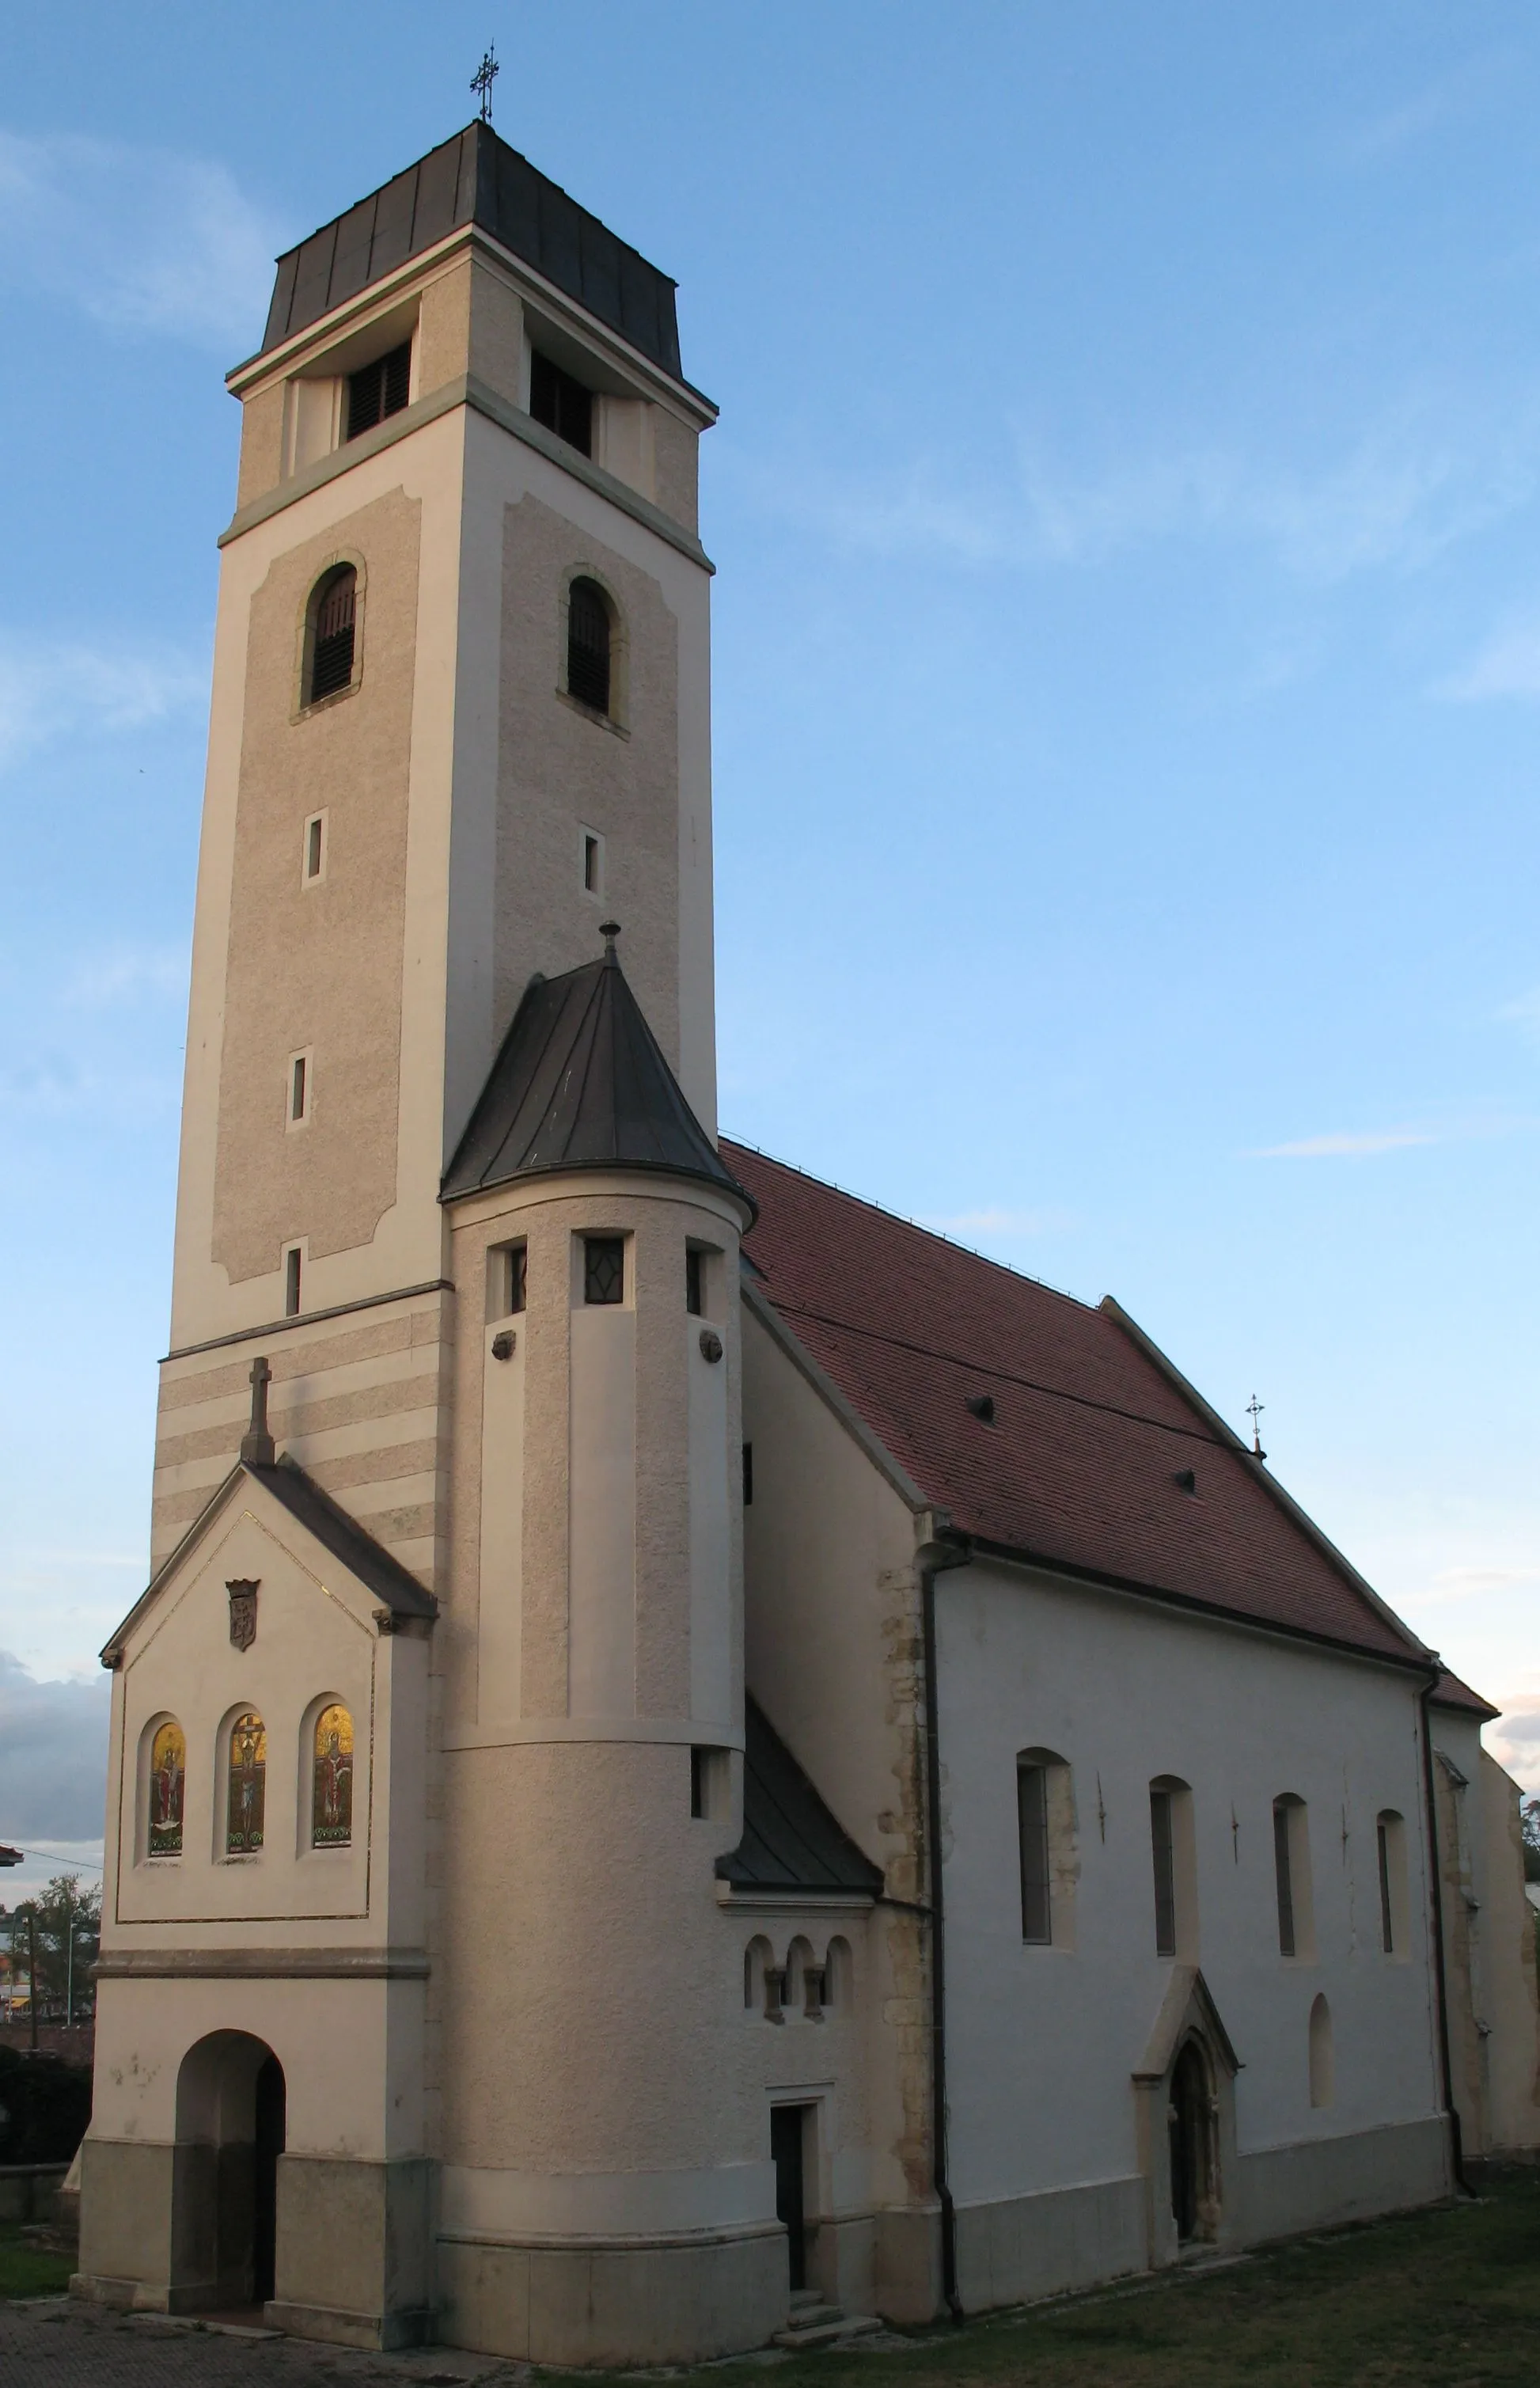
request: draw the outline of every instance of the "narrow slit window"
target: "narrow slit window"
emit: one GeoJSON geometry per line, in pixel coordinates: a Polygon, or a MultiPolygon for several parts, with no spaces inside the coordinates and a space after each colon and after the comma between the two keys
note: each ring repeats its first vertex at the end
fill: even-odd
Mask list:
{"type": "Polygon", "coordinates": [[[297,1055],[292,1060],[290,1088],[290,1124],[297,1124],[303,1123],[307,1115],[308,1086],[308,1061],[306,1055],[297,1055]]]}
{"type": "Polygon", "coordinates": [[[357,574],[351,566],[343,566],[321,584],[315,598],[308,703],[315,704],[351,686],[355,659],[357,597],[357,574]]]}
{"type": "Polygon", "coordinates": [[[509,1275],[509,1309],[511,1314],[523,1314],[526,1308],[527,1291],[527,1245],[521,1243],[512,1247],[508,1256],[509,1275]]]}
{"type": "Polygon", "coordinates": [[[690,1750],[690,1814],[693,1819],[705,1819],[709,1813],[709,1790],[708,1752],[701,1747],[692,1747],[690,1750]]]}
{"type": "Polygon", "coordinates": [[[305,829],[304,859],[304,876],[307,882],[318,881],[322,875],[323,857],[323,816],[318,813],[307,821],[305,829]]]}
{"type": "Polygon", "coordinates": [[[530,415],[584,455],[591,456],[593,395],[587,387],[539,351],[533,352],[531,362],[530,415]]]}
{"type": "Polygon", "coordinates": [[[301,1252],[299,1247],[293,1246],[285,1252],[284,1266],[285,1280],[284,1289],[284,1315],[293,1316],[298,1315],[300,1307],[301,1272],[301,1252]]]}
{"type": "Polygon", "coordinates": [[[753,1447],[751,1442],[747,1442],[742,1444],[742,1496],[744,1506],[751,1505],[753,1501],[753,1447]]]}
{"type": "Polygon", "coordinates": [[[584,1300],[587,1305],[609,1305],[623,1303],[625,1292],[624,1238],[589,1237],[585,1241],[584,1300]]]}
{"type": "Polygon", "coordinates": [[[1176,1901],[1173,1828],[1173,1797],[1169,1790],[1153,1789],[1150,1796],[1155,1917],[1155,1940],[1157,1956],[1174,1957],[1176,1953],[1176,1901]]]}
{"type": "Polygon", "coordinates": [[[1049,1944],[1052,1940],[1052,1922],[1047,1769],[1039,1763],[1019,1764],[1017,1772],[1022,1937],[1026,1943],[1049,1944]]]}
{"type": "Polygon", "coordinates": [[[352,440],[391,416],[406,409],[410,399],[410,344],[409,340],[348,377],[347,439],[352,440]]]}
{"type": "Polygon", "coordinates": [[[1382,1819],[1377,1823],[1377,1847],[1379,1883],[1382,1916],[1382,1941],[1383,1953],[1394,1953],[1395,1940],[1391,1888],[1389,1835],[1387,1823],[1382,1819]]]}
{"type": "Polygon", "coordinates": [[[598,896],[600,892],[600,846],[599,837],[586,832],[583,843],[583,883],[585,892],[598,896]]]}
{"type": "Polygon", "coordinates": [[[686,1254],[686,1306],[688,1315],[697,1316],[704,1315],[703,1286],[703,1254],[698,1248],[688,1248],[686,1254]]]}
{"type": "Polygon", "coordinates": [[[572,581],[568,593],[567,646],[567,693],[600,714],[609,714],[612,691],[612,624],[608,602],[598,583],[585,577],[572,581]]]}
{"type": "Polygon", "coordinates": [[[1288,1959],[1296,1954],[1296,1941],[1290,1824],[1290,1803],[1281,1799],[1274,1802],[1273,1825],[1279,1940],[1281,1953],[1288,1959]]]}

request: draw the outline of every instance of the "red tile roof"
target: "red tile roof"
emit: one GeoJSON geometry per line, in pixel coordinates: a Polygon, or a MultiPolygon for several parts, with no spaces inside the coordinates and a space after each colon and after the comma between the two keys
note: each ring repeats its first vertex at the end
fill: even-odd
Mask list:
{"type": "Polygon", "coordinates": [[[1424,1646],[1388,1612],[1268,1478],[1266,1470],[1107,1305],[1095,1310],[726,1138],[721,1155],[762,1209],[744,1248],[760,1274],[759,1291],[928,1502],[977,1541],[1035,1560],[1407,1661],[1426,1657],[1424,1646]],[[967,1400],[992,1396],[992,1424],[969,1412],[967,1400]]]}
{"type": "Polygon", "coordinates": [[[1500,1716],[1501,1712],[1456,1675],[1445,1670],[1430,1696],[1436,1705],[1469,1711],[1483,1719],[1493,1720],[1500,1716]]]}

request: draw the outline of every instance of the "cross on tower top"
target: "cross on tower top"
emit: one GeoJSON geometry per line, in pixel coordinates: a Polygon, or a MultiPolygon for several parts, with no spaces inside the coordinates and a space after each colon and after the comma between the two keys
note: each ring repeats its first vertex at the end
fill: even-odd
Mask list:
{"type": "Polygon", "coordinates": [[[488,44],[477,71],[470,85],[471,90],[480,95],[480,121],[490,124],[492,120],[491,98],[492,85],[499,70],[495,53],[495,44],[488,44]]]}
{"type": "Polygon", "coordinates": [[[1254,1455],[1260,1459],[1265,1459],[1267,1455],[1260,1444],[1259,1434],[1259,1419],[1265,1409],[1255,1393],[1246,1407],[1246,1414],[1252,1418],[1254,1438],[1254,1455]]]}

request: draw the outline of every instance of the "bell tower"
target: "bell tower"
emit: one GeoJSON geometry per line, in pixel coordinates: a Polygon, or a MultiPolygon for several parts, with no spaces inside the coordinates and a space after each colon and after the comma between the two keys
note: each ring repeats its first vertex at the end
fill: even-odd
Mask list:
{"type": "Polygon", "coordinates": [[[708,562],[696,533],[696,447],[715,411],[682,376],[673,284],[478,121],[281,258],[261,349],[228,376],[244,413],[236,511],[222,536],[208,762],[196,919],[171,1326],[152,1537],[157,1560],[170,1547],[228,1465],[239,1435],[223,1377],[248,1336],[271,1329],[274,1430],[430,1586],[444,1565],[448,1481],[423,1366],[441,1379],[447,1246],[438,1182],[526,983],[589,960],[608,912],[625,921],[627,977],[699,1121],[714,1131],[708,562]],[[319,1341],[299,1322],[334,1322],[319,1341]]]}

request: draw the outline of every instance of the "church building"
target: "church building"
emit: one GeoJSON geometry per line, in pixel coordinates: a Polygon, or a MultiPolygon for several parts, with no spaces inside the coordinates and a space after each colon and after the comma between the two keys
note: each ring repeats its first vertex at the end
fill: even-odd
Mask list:
{"type": "Polygon", "coordinates": [[[641,2365],[963,2315],[1452,2194],[1478,2158],[1540,2141],[1534,1921],[1523,1896],[1515,1789],[1479,1747],[1488,1706],[1451,1677],[1115,1301],[1086,1307],[716,1132],[709,608],[713,569],[697,524],[697,447],[716,409],[684,375],[670,280],[477,121],[282,257],[260,349],[228,376],[244,415],[235,510],[223,534],[195,934],[170,1346],[161,1367],[150,1582],[103,1653],[114,1687],[94,2121],[82,2149],[80,2295],[142,2310],[251,2312],[299,2335],[374,2348],[432,2342],[562,2365],[641,2365]]]}

